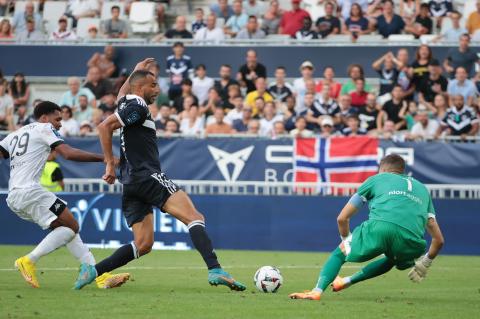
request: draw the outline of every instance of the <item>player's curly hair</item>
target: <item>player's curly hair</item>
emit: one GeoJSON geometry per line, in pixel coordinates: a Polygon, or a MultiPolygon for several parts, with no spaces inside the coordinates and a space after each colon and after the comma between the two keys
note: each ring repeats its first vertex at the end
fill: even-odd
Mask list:
{"type": "Polygon", "coordinates": [[[37,120],[43,115],[48,115],[53,113],[57,111],[61,112],[61,107],[56,104],[52,102],[48,101],[42,101],[35,107],[34,112],[34,116],[37,120]]]}

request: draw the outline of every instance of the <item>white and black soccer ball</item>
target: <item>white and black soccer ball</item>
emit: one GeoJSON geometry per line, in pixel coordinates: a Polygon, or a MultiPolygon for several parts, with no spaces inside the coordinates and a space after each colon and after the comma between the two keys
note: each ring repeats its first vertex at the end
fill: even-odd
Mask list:
{"type": "Polygon", "coordinates": [[[280,287],[282,286],[283,282],[283,278],[279,269],[275,267],[271,266],[263,266],[257,270],[254,276],[254,281],[256,288],[260,291],[267,293],[273,293],[277,292],[280,287]]]}

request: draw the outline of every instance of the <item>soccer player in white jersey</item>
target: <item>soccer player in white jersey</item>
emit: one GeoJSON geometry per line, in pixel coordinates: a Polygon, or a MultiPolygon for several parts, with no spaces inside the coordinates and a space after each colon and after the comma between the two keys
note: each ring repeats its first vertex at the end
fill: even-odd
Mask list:
{"type": "MultiPolygon", "coordinates": [[[[21,218],[36,223],[44,230],[51,229],[50,233],[28,254],[15,260],[15,265],[27,282],[34,288],[39,288],[35,265],[40,258],[65,245],[70,252],[78,259],[80,263],[95,264],[95,260],[88,248],[82,241],[78,233],[79,225],[67,207],[66,203],[42,187],[39,182],[44,167],[50,152],[54,150],[67,160],[82,162],[103,162],[104,156],[87,152],[66,145],[57,131],[61,126],[61,108],[54,103],[46,101],[37,105],[34,111],[34,115],[38,122],[27,125],[10,134],[0,142],[0,158],[10,159],[10,169],[9,190],[7,201],[8,207],[21,218]]],[[[105,277],[97,279],[97,287],[102,288],[111,288],[119,286],[129,279],[129,274],[122,274],[114,275],[107,273],[105,277]]]]}

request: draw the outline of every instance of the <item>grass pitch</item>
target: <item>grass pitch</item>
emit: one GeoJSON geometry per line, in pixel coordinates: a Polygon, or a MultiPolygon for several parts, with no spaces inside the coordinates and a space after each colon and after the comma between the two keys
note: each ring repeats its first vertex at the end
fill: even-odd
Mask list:
{"type": "MultiPolygon", "coordinates": [[[[441,256],[436,260],[425,281],[420,284],[413,284],[408,280],[406,271],[393,270],[384,276],[359,284],[339,293],[326,292],[320,302],[295,300],[288,300],[288,293],[312,288],[316,281],[319,269],[326,258],[327,254],[309,253],[241,251],[217,251],[221,262],[236,278],[248,285],[247,292],[231,292],[225,287],[210,287],[207,282],[207,274],[202,261],[195,251],[178,252],[156,251],[126,266],[123,270],[131,273],[135,280],[118,289],[102,290],[90,285],[80,291],[71,290],[79,266],[64,248],[42,259],[37,266],[41,289],[30,288],[13,268],[14,259],[28,252],[31,247],[19,246],[0,246],[0,318],[60,318],[64,319],[125,318],[347,318],[450,318],[480,318],[480,257],[463,257],[441,256]],[[280,268],[284,277],[284,286],[275,294],[265,294],[255,290],[252,277],[257,268],[264,265],[275,265],[280,268]]],[[[347,263],[342,275],[348,275],[358,270],[359,265],[347,263]]],[[[110,254],[112,250],[94,250],[97,261],[110,254]]]]}

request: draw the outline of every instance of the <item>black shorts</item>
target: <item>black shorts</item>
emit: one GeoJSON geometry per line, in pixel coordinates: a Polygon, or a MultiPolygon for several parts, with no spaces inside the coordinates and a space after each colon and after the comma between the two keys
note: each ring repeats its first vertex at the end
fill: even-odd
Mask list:
{"type": "Polygon", "coordinates": [[[161,209],[170,196],[179,190],[180,188],[163,173],[155,173],[147,180],[139,183],[131,184],[126,184],[123,186],[122,203],[122,210],[130,228],[134,224],[142,221],[149,214],[153,212],[153,205],[161,209]]]}

